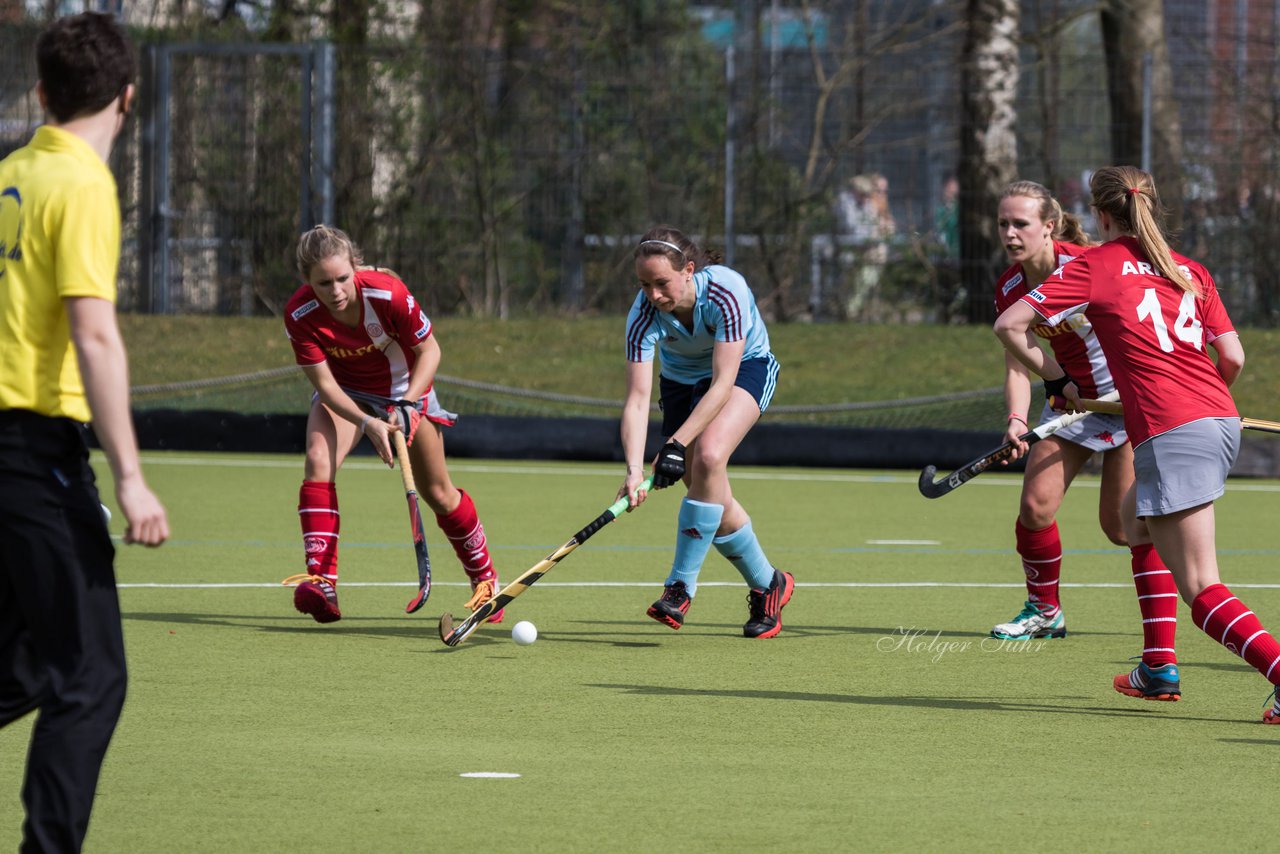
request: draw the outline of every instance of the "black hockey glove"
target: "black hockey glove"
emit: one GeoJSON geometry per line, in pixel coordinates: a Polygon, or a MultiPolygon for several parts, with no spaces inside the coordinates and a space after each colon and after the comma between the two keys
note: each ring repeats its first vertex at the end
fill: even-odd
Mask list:
{"type": "Polygon", "coordinates": [[[670,440],[662,447],[655,461],[653,471],[653,486],[658,490],[672,485],[683,478],[685,471],[685,446],[678,441],[670,440]]]}

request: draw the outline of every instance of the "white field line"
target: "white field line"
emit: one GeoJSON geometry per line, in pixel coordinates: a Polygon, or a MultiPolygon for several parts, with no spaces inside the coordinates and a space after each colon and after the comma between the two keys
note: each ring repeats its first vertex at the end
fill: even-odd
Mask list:
{"type": "MultiPolygon", "coordinates": [[[[767,480],[811,482],[917,484],[918,475],[856,474],[843,471],[776,472],[734,469],[732,477],[739,480],[767,480]]],[[[472,464],[450,460],[450,471],[542,476],[577,476],[617,478],[618,473],[604,464],[590,468],[548,465],[539,467],[517,464],[472,464]]],[[[141,458],[146,465],[204,467],[301,469],[301,459],[295,460],[275,459],[192,457],[145,454],[141,458]]],[[[1228,479],[1227,491],[1280,493],[1280,484],[1243,483],[1228,479]]],[[[986,478],[975,478],[967,484],[1021,488],[1021,476],[997,476],[986,478]]],[[[373,460],[347,459],[343,468],[359,470],[380,470],[387,467],[373,460]]],[[[1073,488],[1099,488],[1100,477],[1073,482],[1073,488]]]]}
{"type": "MultiPolygon", "coordinates": [[[[923,581],[919,582],[796,582],[796,587],[827,588],[971,588],[977,589],[1000,588],[1024,589],[1025,583],[984,583],[923,581]]],[[[233,589],[237,588],[276,589],[284,586],[278,583],[120,583],[116,586],[121,589],[233,589]]],[[[538,588],[567,587],[623,588],[642,587],[654,587],[657,582],[652,581],[584,582],[539,582],[538,588]]],[[[1079,589],[1132,589],[1134,584],[1130,583],[1060,583],[1060,587],[1079,589]]],[[[416,588],[416,582],[342,582],[342,587],[387,587],[416,588]]],[[[1280,584],[1248,584],[1232,583],[1231,588],[1260,589],[1280,589],[1280,584]]],[[[742,587],[741,582],[699,581],[699,587],[742,587]]],[[[467,587],[468,582],[435,582],[432,587],[467,587]]]]}
{"type": "MultiPolygon", "coordinates": [[[[543,476],[577,476],[617,478],[618,473],[604,464],[591,468],[578,468],[552,465],[539,467],[516,464],[509,465],[471,464],[450,460],[450,471],[543,476]]],[[[873,475],[816,472],[810,473],[781,472],[777,473],[734,470],[734,479],[753,480],[825,481],[833,482],[915,484],[919,476],[873,475]]],[[[273,459],[260,460],[237,458],[220,459],[189,457],[155,456],[143,454],[142,461],[147,465],[204,467],[301,469],[301,461],[273,459]]],[[[381,470],[388,467],[379,462],[347,458],[343,465],[345,469],[366,470],[381,470]]]]}
{"type": "Polygon", "coordinates": [[[459,777],[466,778],[512,779],[516,779],[522,776],[520,773],[508,772],[464,772],[459,774],[459,777]]]}
{"type": "Polygon", "coordinates": [[[865,541],[867,545],[931,545],[935,546],[942,545],[942,541],[934,540],[904,539],[873,539],[865,541]]]}

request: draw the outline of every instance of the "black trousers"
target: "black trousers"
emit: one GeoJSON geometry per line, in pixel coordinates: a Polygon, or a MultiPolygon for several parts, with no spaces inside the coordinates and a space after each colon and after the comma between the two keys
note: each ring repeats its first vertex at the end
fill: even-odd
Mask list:
{"type": "Polygon", "coordinates": [[[114,551],[101,508],[80,424],[17,410],[0,410],[0,727],[38,709],[28,755],[22,796],[26,811],[21,852],[78,852],[86,833],[102,762],[123,706],[126,689],[126,667],[121,619],[113,566],[114,551]]]}

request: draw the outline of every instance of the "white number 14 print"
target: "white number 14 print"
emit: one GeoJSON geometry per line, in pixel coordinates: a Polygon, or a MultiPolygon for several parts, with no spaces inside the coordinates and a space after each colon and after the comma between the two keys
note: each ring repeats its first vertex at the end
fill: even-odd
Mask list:
{"type": "MultiPolygon", "coordinates": [[[[1175,335],[1181,340],[1190,344],[1197,350],[1203,349],[1203,331],[1201,322],[1195,316],[1195,295],[1186,291],[1181,299],[1178,316],[1174,325],[1175,335]]],[[[1137,315],[1139,322],[1151,318],[1161,349],[1165,352],[1172,352],[1175,346],[1169,335],[1167,324],[1163,316],[1155,288],[1146,288],[1144,292],[1144,297],[1137,307],[1137,315]]]]}

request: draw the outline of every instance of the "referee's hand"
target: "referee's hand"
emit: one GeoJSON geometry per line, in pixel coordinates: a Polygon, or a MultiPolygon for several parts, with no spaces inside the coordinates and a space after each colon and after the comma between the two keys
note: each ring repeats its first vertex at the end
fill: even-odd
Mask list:
{"type": "Polygon", "coordinates": [[[128,544],[139,544],[151,547],[159,546],[169,538],[169,527],[165,509],[140,476],[117,484],[116,494],[117,502],[126,519],[124,542],[128,544]]]}

